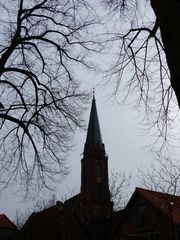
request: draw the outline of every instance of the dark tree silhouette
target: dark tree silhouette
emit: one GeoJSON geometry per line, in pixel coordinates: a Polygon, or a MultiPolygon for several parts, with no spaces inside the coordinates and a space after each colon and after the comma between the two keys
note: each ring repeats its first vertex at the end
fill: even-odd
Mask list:
{"type": "Polygon", "coordinates": [[[160,29],[162,40],[164,46],[164,50],[166,55],[167,61],[170,71],[170,75],[171,85],[176,95],[179,107],[180,107],[180,85],[179,81],[180,73],[179,67],[180,55],[180,48],[179,46],[180,32],[177,27],[177,24],[180,20],[179,12],[180,8],[180,4],[179,1],[175,0],[171,1],[166,0],[164,1],[160,0],[156,1],[157,0],[151,0],[151,5],[155,13],[157,18],[156,23],[157,21],[157,27],[161,28],[160,29]]]}
{"type": "Polygon", "coordinates": [[[178,115],[173,114],[180,106],[180,89],[179,85],[180,67],[179,61],[180,51],[179,42],[180,36],[180,32],[177,26],[180,18],[179,13],[180,5],[179,1],[157,0],[146,1],[136,0],[104,0],[105,4],[110,9],[111,18],[115,18],[116,27],[111,27],[109,31],[111,36],[110,41],[112,41],[116,47],[116,60],[107,74],[108,78],[116,83],[115,93],[117,93],[121,84],[127,88],[125,99],[130,93],[137,97],[136,101],[137,105],[142,107],[146,113],[146,119],[154,129],[155,126],[159,134],[159,138],[163,137],[166,140],[168,133],[168,124],[178,115]]]}
{"type": "Polygon", "coordinates": [[[81,114],[84,108],[84,104],[88,97],[85,92],[80,91],[79,85],[74,73],[75,69],[80,65],[86,68],[92,67],[88,64],[88,53],[98,51],[98,47],[89,31],[91,25],[95,24],[95,15],[90,6],[83,0],[67,0],[63,1],[55,0],[43,0],[39,1],[35,0],[31,1],[26,0],[10,1],[0,1],[1,20],[0,31],[1,44],[0,42],[0,160],[0,182],[3,188],[14,181],[18,180],[25,186],[28,192],[30,186],[37,189],[41,189],[44,187],[50,187],[53,180],[58,176],[64,176],[67,172],[65,161],[66,152],[70,149],[70,140],[76,126],[82,127],[83,123],[81,119],[81,114]]]}

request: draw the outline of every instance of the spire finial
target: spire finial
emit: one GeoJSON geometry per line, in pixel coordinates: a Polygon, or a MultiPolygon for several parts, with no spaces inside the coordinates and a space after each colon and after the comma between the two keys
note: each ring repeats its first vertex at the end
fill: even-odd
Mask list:
{"type": "Polygon", "coordinates": [[[95,87],[93,87],[93,98],[95,98],[95,87]]]}

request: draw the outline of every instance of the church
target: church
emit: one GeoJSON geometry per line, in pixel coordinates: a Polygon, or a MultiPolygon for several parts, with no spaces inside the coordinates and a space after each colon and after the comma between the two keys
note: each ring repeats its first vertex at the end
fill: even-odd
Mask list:
{"type": "Polygon", "coordinates": [[[99,123],[95,97],[93,96],[87,132],[86,143],[85,141],[83,156],[81,160],[81,182],[80,193],[67,200],[63,203],[59,201],[54,205],[42,211],[32,213],[31,215],[20,231],[18,239],[29,240],[176,240],[180,239],[180,197],[140,188],[136,188],[127,205],[123,210],[117,211],[113,211],[113,203],[110,196],[108,177],[108,157],[105,150],[105,146],[102,140],[101,132],[99,123]]]}
{"type": "Polygon", "coordinates": [[[93,219],[111,214],[113,210],[113,204],[110,200],[110,194],[108,180],[108,159],[102,139],[95,100],[94,95],[93,97],[88,127],[86,141],[84,147],[83,157],[81,160],[81,186],[80,193],[72,198],[71,198],[65,202],[65,208],[75,211],[81,222],[86,222],[93,219]]]}

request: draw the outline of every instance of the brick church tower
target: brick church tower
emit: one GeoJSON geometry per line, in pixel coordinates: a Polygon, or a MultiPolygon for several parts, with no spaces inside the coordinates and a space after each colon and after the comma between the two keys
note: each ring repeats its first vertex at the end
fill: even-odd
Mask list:
{"type": "Polygon", "coordinates": [[[84,149],[83,157],[81,161],[81,185],[80,200],[80,211],[81,219],[86,220],[90,220],[99,217],[103,216],[108,215],[113,212],[113,204],[110,200],[110,194],[108,180],[108,157],[105,152],[105,147],[102,140],[100,128],[97,111],[95,97],[93,96],[92,104],[91,109],[88,128],[86,140],[85,144],[84,149]]]}

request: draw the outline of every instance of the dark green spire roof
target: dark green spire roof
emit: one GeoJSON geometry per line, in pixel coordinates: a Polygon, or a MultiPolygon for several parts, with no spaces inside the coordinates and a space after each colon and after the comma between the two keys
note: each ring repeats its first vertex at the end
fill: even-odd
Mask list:
{"type": "Polygon", "coordinates": [[[89,121],[88,129],[87,133],[86,144],[90,145],[95,146],[98,144],[103,144],[101,134],[99,122],[98,117],[95,98],[93,95],[93,97],[91,109],[89,121]]]}

